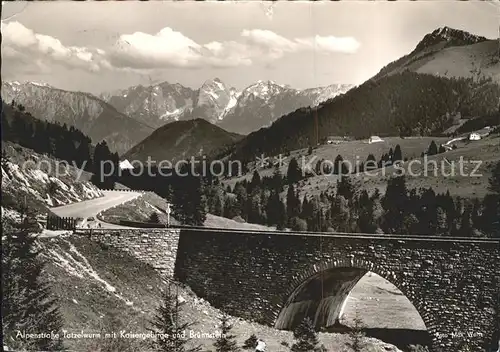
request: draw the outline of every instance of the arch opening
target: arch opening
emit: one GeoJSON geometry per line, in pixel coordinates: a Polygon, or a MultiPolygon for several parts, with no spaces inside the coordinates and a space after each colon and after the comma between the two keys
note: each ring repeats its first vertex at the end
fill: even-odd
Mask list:
{"type": "Polygon", "coordinates": [[[351,267],[341,267],[321,270],[310,275],[292,290],[281,309],[275,321],[275,327],[284,330],[292,330],[307,317],[313,321],[316,330],[328,332],[350,332],[354,327],[354,320],[358,318],[362,328],[368,336],[374,337],[402,348],[406,348],[410,344],[428,346],[433,343],[424,321],[417,309],[406,295],[400,291],[398,287],[386,279],[366,269],[351,267]]]}
{"type": "Polygon", "coordinates": [[[344,307],[350,292],[358,282],[368,271],[363,269],[353,268],[338,268],[318,272],[308,278],[299,285],[291,294],[276,320],[275,327],[284,330],[292,330],[307,317],[310,318],[317,329],[339,325],[339,319],[344,307]]]}

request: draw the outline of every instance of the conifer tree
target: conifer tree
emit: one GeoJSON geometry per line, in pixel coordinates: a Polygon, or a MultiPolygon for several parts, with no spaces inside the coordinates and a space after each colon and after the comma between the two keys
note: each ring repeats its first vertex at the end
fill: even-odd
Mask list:
{"type": "Polygon", "coordinates": [[[245,339],[244,345],[241,347],[244,349],[254,349],[257,347],[258,341],[258,340],[255,334],[252,334],[246,341],[245,339]]]}
{"type": "Polygon", "coordinates": [[[376,227],[374,219],[373,200],[369,197],[368,192],[365,190],[361,192],[361,193],[357,201],[357,206],[359,214],[357,220],[357,227],[359,232],[364,233],[374,233],[377,227],[376,227]]]}
{"type": "Polygon", "coordinates": [[[172,203],[175,216],[182,224],[200,226],[206,221],[206,201],[203,190],[203,183],[200,177],[194,174],[186,164],[178,175],[175,175],[172,187],[172,203]]]}
{"type": "Polygon", "coordinates": [[[322,352],[327,350],[323,347],[325,346],[319,345],[319,340],[316,332],[314,328],[312,320],[307,316],[297,327],[293,332],[294,338],[296,342],[291,346],[291,352],[322,352]]]}
{"type": "Polygon", "coordinates": [[[460,235],[463,237],[468,237],[472,235],[473,231],[472,232],[471,215],[471,211],[470,207],[466,207],[463,212],[462,214],[460,226],[460,235]]]}
{"type": "Polygon", "coordinates": [[[160,223],[160,220],[157,212],[153,212],[150,216],[149,218],[149,222],[152,223],[156,224],[160,223]]]}
{"type": "Polygon", "coordinates": [[[341,176],[339,181],[337,183],[337,195],[342,196],[346,199],[351,202],[353,199],[354,194],[355,190],[350,177],[346,176],[341,176]]]}
{"type": "Polygon", "coordinates": [[[434,155],[438,154],[438,149],[437,145],[433,139],[430,144],[427,153],[427,155],[431,156],[434,155]]]}
{"type": "Polygon", "coordinates": [[[407,213],[406,209],[408,205],[408,198],[406,184],[404,176],[397,176],[388,180],[387,190],[382,200],[382,205],[384,209],[384,214],[382,228],[385,233],[401,233],[404,229],[404,220],[407,213]]]}
{"type": "Polygon", "coordinates": [[[367,158],[367,160],[364,166],[364,168],[366,171],[370,171],[375,169],[378,167],[375,156],[373,154],[369,154],[367,158]]]}
{"type": "Polygon", "coordinates": [[[215,349],[216,347],[216,352],[236,352],[240,351],[235,340],[236,336],[231,333],[233,326],[229,322],[229,318],[226,314],[221,317],[221,332],[220,337],[218,337],[214,344],[215,349]]]}
{"type": "Polygon", "coordinates": [[[394,152],[392,148],[393,147],[391,147],[388,154],[389,158],[389,162],[390,160],[393,164],[394,162],[394,152]]]}
{"type": "Polygon", "coordinates": [[[490,191],[495,193],[500,194],[500,161],[498,162],[497,162],[492,171],[492,175],[489,180],[489,189],[490,191]]]}
{"type": "Polygon", "coordinates": [[[250,181],[248,193],[249,191],[249,193],[253,192],[256,189],[260,187],[262,182],[261,179],[259,172],[256,169],[253,173],[251,183],[250,181]]]}
{"type": "Polygon", "coordinates": [[[287,180],[288,184],[293,184],[301,180],[302,178],[302,172],[296,159],[292,158],[288,166],[287,176],[287,180]]]}
{"type": "Polygon", "coordinates": [[[400,145],[399,144],[395,146],[393,157],[393,163],[397,163],[403,161],[403,157],[400,145]]]}
{"type": "Polygon", "coordinates": [[[160,351],[171,352],[194,352],[201,351],[201,347],[199,346],[189,348],[187,346],[191,340],[186,335],[186,331],[193,323],[182,322],[180,315],[180,310],[178,294],[173,292],[171,285],[170,283],[163,293],[163,298],[162,303],[157,310],[156,314],[151,322],[151,331],[157,334],[158,338],[154,343],[160,351]]]}
{"type": "Polygon", "coordinates": [[[334,165],[333,174],[341,175],[345,175],[349,173],[349,171],[347,168],[346,164],[345,164],[341,155],[337,155],[336,160],[335,158],[334,165]]]}
{"type": "Polygon", "coordinates": [[[62,318],[59,312],[58,304],[51,294],[48,283],[42,280],[42,272],[45,264],[36,245],[36,238],[32,233],[36,230],[34,214],[21,214],[24,219],[22,225],[13,227],[12,225],[2,221],[3,234],[2,243],[2,326],[3,344],[14,350],[23,350],[52,351],[63,350],[62,331],[62,318]],[[31,333],[53,333],[53,337],[51,336],[38,339],[24,339],[17,336],[18,331],[23,331],[31,333]]]}
{"type": "Polygon", "coordinates": [[[300,200],[298,197],[297,193],[295,192],[295,188],[293,184],[292,184],[288,186],[287,197],[287,205],[286,203],[287,215],[288,221],[290,222],[292,218],[299,216],[300,212],[300,200]]]}
{"type": "Polygon", "coordinates": [[[365,335],[363,331],[362,321],[356,316],[354,320],[354,325],[351,330],[349,334],[350,340],[351,341],[346,344],[354,351],[352,352],[360,352],[363,350],[364,346],[363,339],[365,335]]]}
{"type": "Polygon", "coordinates": [[[448,224],[446,214],[444,210],[440,207],[437,207],[437,212],[436,219],[437,217],[436,230],[436,234],[440,236],[443,236],[448,234],[448,224]]]}

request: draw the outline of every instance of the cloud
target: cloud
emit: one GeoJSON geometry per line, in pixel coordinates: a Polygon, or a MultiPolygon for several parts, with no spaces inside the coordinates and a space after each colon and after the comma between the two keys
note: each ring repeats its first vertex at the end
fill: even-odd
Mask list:
{"type": "Polygon", "coordinates": [[[31,57],[34,63],[44,63],[45,60],[50,61],[72,68],[79,68],[88,70],[93,72],[98,71],[104,67],[109,67],[104,57],[104,51],[97,49],[73,46],[66,46],[59,40],[51,36],[36,33],[15,20],[7,23],[2,22],[2,52],[10,59],[31,57]]]}
{"type": "Polygon", "coordinates": [[[360,46],[355,38],[347,37],[319,36],[288,39],[270,30],[254,29],[244,29],[235,41],[214,41],[202,44],[169,27],[164,28],[156,34],[140,32],[120,35],[115,43],[108,49],[65,45],[58,39],[51,36],[36,33],[17,21],[2,23],[3,40],[2,49],[9,59],[32,57],[33,62],[41,62],[46,64],[55,63],[71,68],[77,68],[95,72],[105,69],[141,72],[158,69],[171,68],[182,68],[191,69],[211,67],[224,68],[250,65],[256,62],[262,62],[266,64],[291,54],[308,51],[319,53],[355,53],[360,46]]]}
{"type": "Polygon", "coordinates": [[[355,38],[349,37],[320,36],[288,39],[269,30],[254,29],[250,30],[243,30],[238,41],[211,42],[206,44],[200,44],[167,26],[155,35],[139,32],[133,34],[120,36],[109,54],[109,61],[112,66],[134,69],[159,68],[175,67],[180,68],[230,67],[250,65],[256,61],[263,61],[267,62],[279,59],[289,54],[307,51],[314,51],[318,53],[355,53],[361,45],[355,38]]]}

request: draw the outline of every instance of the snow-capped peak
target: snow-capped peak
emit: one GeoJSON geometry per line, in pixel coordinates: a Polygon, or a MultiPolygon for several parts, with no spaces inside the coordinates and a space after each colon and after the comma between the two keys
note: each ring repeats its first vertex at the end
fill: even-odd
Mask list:
{"type": "Polygon", "coordinates": [[[255,83],[251,85],[243,90],[242,95],[246,97],[250,97],[251,96],[266,100],[266,101],[272,96],[278,94],[285,89],[285,86],[277,84],[273,81],[269,80],[266,81],[260,80],[255,83]]]}
{"type": "Polygon", "coordinates": [[[35,82],[34,81],[30,82],[27,82],[27,84],[29,84],[42,87],[50,87],[50,85],[46,83],[39,82],[35,82]]]}
{"type": "Polygon", "coordinates": [[[7,81],[3,83],[13,86],[28,85],[30,85],[42,87],[52,87],[48,84],[43,82],[29,81],[20,82],[18,81],[7,81]]]}

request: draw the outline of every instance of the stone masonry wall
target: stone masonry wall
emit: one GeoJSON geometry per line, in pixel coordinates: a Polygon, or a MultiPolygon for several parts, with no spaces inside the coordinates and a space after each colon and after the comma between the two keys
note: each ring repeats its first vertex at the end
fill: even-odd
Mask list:
{"type": "Polygon", "coordinates": [[[169,277],[173,276],[179,237],[179,230],[171,229],[143,229],[121,230],[104,230],[92,231],[91,239],[105,245],[125,251],[145,263],[149,264],[161,273],[169,277]]]}
{"type": "Polygon", "coordinates": [[[484,351],[484,345],[490,341],[495,333],[497,316],[494,310],[499,289],[500,275],[500,241],[471,241],[393,238],[349,235],[343,236],[320,236],[285,234],[250,233],[181,229],[175,272],[175,277],[192,288],[197,295],[206,299],[215,306],[240,317],[273,326],[291,293],[305,280],[318,272],[340,268],[359,268],[377,273],[397,286],[413,304],[421,316],[433,340],[434,351],[458,352],[467,344],[473,351],[484,351]]]}

